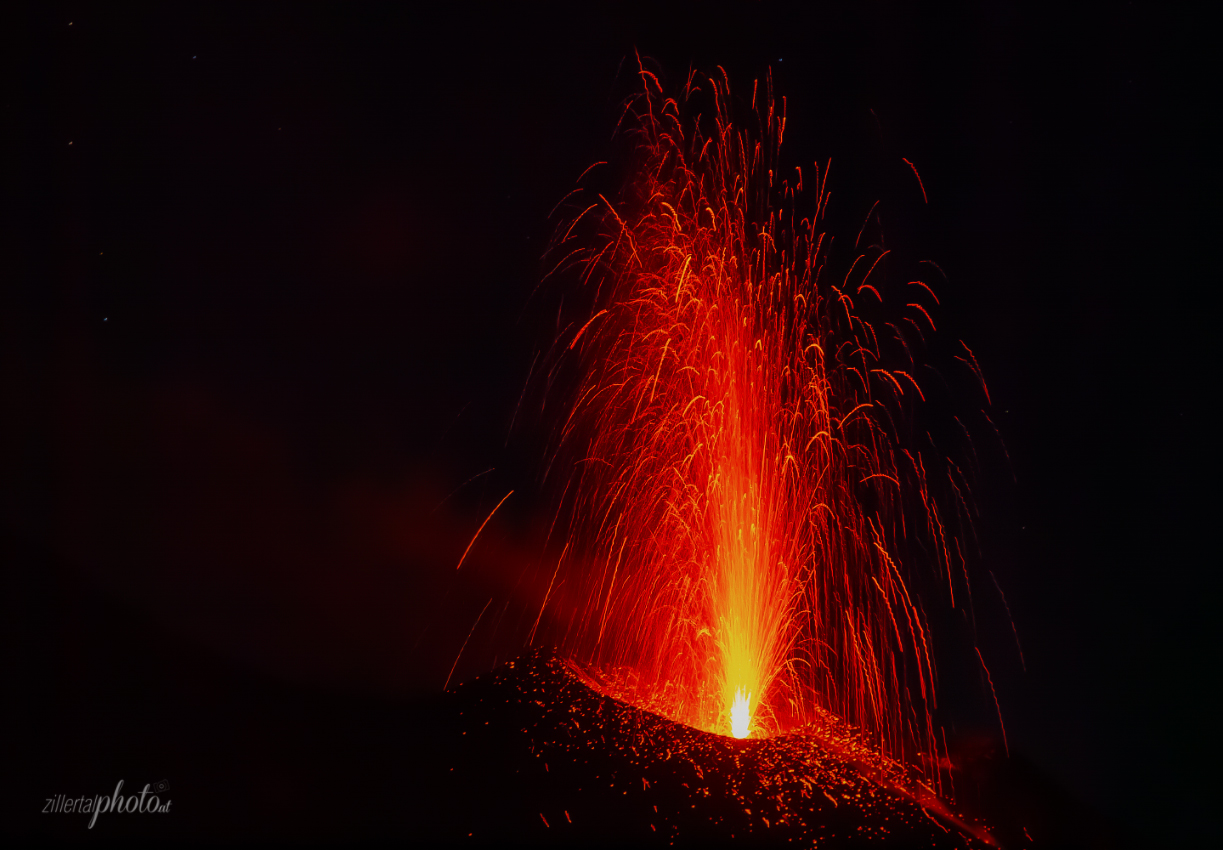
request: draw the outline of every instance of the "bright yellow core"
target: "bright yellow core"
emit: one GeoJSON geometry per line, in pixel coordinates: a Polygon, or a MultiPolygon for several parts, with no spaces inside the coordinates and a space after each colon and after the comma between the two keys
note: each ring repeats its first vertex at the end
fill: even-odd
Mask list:
{"type": "Polygon", "coordinates": [[[750,709],[751,693],[744,694],[743,688],[737,688],[731,708],[731,719],[732,735],[736,738],[744,738],[748,736],[751,717],[750,709]]]}

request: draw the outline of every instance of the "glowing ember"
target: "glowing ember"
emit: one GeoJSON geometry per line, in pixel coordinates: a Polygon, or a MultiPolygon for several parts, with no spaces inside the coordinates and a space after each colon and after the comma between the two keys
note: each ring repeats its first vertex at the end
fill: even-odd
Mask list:
{"type": "Polygon", "coordinates": [[[867,247],[836,281],[827,267],[831,241],[818,229],[828,200],[827,169],[815,169],[814,202],[805,218],[796,212],[804,182],[799,169],[792,184],[781,178],[777,158],[785,127],[784,99],[777,110],[770,88],[751,97],[762,130],[752,134],[730,121],[728,81],[690,77],[678,99],[665,98],[655,76],[642,69],[643,92],[634,104],[635,175],[614,203],[596,192],[559,231],[551,250],[559,270],[576,269],[591,301],[590,311],[562,333],[559,364],[580,361],[583,374],[558,440],[576,455],[567,489],[570,532],[552,603],[573,618],[561,641],[570,657],[586,661],[590,681],[606,693],[694,727],[739,738],[777,735],[831,712],[860,728],[883,755],[916,765],[935,783],[946,752],[932,722],[934,673],[924,611],[905,580],[905,553],[921,548],[951,585],[949,538],[927,488],[924,456],[899,439],[908,404],[922,395],[909,354],[932,328],[933,291],[921,280],[908,285],[891,321],[866,322],[854,300],[882,303],[888,290],[874,272],[888,251],[867,247]]]}

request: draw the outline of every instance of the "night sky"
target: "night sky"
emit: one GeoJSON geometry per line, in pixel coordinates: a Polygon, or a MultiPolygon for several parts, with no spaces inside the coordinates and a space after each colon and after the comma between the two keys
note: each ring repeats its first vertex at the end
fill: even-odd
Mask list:
{"type": "MultiPolygon", "coordinates": [[[[538,289],[554,208],[587,166],[614,153],[613,133],[640,54],[669,86],[722,65],[740,91],[770,70],[789,111],[783,162],[804,167],[832,159],[829,232],[851,240],[876,199],[888,240],[941,266],[939,333],[971,345],[988,383],[1000,437],[979,442],[980,562],[1006,594],[1027,671],[995,588],[982,585],[975,611],[1015,760],[1126,846],[1205,846],[1218,805],[1218,729],[1212,683],[1219,670],[1217,519],[1216,375],[1208,369],[1217,276],[1212,237],[1218,216],[1205,158],[1210,52],[1193,47],[1205,24],[1135,2],[1070,13],[1059,4],[703,4],[570,4],[529,10],[252,4],[131,8],[37,5],[6,15],[0,371],[0,558],[3,562],[5,830],[73,841],[87,832],[72,815],[39,815],[44,799],[166,779],[183,813],[140,828],[149,836],[187,837],[179,823],[213,823],[212,837],[309,837],[289,817],[326,782],[352,804],[404,766],[391,756],[363,757],[370,742],[443,688],[517,654],[537,605],[552,495],[539,481],[551,421],[525,389],[534,357],[556,332],[557,292],[538,289]],[[485,515],[513,489],[459,574],[453,569],[485,515]],[[930,201],[922,205],[905,158],[917,166],[930,201]]],[[[943,683],[959,739],[996,735],[994,708],[952,664],[943,683]]],[[[342,808],[326,815],[337,837],[357,818],[342,808]]]]}

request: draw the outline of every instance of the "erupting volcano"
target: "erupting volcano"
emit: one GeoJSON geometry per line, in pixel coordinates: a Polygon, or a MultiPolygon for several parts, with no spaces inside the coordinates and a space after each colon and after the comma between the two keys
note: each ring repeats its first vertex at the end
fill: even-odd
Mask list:
{"type": "MultiPolygon", "coordinates": [[[[858,839],[877,829],[909,841],[933,822],[960,841],[993,843],[986,832],[957,820],[947,807],[951,763],[945,735],[936,721],[935,668],[925,592],[956,606],[957,585],[968,586],[968,570],[955,529],[964,528],[968,483],[957,464],[914,436],[917,405],[927,398],[917,376],[939,299],[920,273],[897,274],[879,237],[864,239],[871,216],[849,249],[825,233],[829,164],[783,170],[779,154],[786,127],[785,99],[774,100],[771,76],[736,102],[727,78],[690,75],[679,94],[669,98],[655,75],[640,66],[641,90],[626,105],[619,136],[628,145],[617,187],[586,184],[617,167],[598,162],[558,208],[569,209],[548,252],[570,307],[547,362],[545,408],[557,423],[549,474],[564,485],[555,527],[564,543],[529,640],[557,646],[565,661],[522,660],[469,694],[466,715],[479,716],[485,701],[522,706],[530,754],[598,751],[647,779],[676,755],[695,765],[710,798],[704,771],[729,771],[704,823],[721,823],[723,805],[743,805],[754,831],[791,823],[805,841],[835,820],[858,839]],[[959,499],[954,525],[945,521],[931,480],[959,499]],[[773,789],[768,816],[742,783],[773,789]],[[831,813],[844,799],[854,814],[831,813]]],[[[655,807],[672,839],[686,805],[669,815],[655,807]]],[[[961,359],[980,378],[975,359],[965,345],[961,359]]],[[[699,793],[676,778],[674,795],[699,793]]],[[[926,198],[916,168],[913,191],[926,198]]]]}
{"type": "Polygon", "coordinates": [[[774,103],[770,79],[750,92],[755,128],[740,128],[731,119],[732,92],[726,79],[690,77],[677,98],[666,98],[654,74],[642,69],[643,90],[627,112],[636,161],[626,187],[615,202],[598,193],[562,228],[551,251],[591,295],[592,313],[560,340],[565,357],[580,359],[584,371],[559,436],[576,457],[568,491],[569,545],[560,572],[582,588],[562,603],[576,610],[562,644],[602,690],[699,729],[737,737],[775,735],[812,721],[815,706],[860,727],[884,754],[917,766],[936,783],[942,746],[932,720],[934,673],[925,614],[907,582],[905,553],[921,545],[952,595],[950,541],[927,488],[925,459],[901,434],[914,400],[922,398],[910,352],[935,328],[928,309],[938,299],[921,279],[904,284],[901,306],[882,325],[864,319],[857,303],[885,301],[881,268],[888,251],[866,247],[838,275],[830,264],[831,241],[822,230],[828,168],[815,167],[807,188],[800,167],[784,178],[778,156],[786,125],[785,100],[774,103]]]}

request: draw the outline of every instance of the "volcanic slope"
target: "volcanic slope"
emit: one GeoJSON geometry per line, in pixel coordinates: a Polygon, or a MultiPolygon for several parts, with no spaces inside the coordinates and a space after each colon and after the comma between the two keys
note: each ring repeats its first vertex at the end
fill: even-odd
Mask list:
{"type": "Polygon", "coordinates": [[[582,670],[547,652],[536,650],[451,690],[445,697],[446,728],[433,731],[450,738],[451,765],[442,770],[444,787],[434,788],[450,803],[433,824],[453,840],[481,844],[510,843],[667,845],[676,844],[768,846],[801,844],[824,848],[859,847],[987,847],[992,843],[981,828],[959,822],[932,796],[855,741],[849,729],[832,718],[792,734],[766,739],[738,740],[693,729],[600,693],[582,670]]]}

